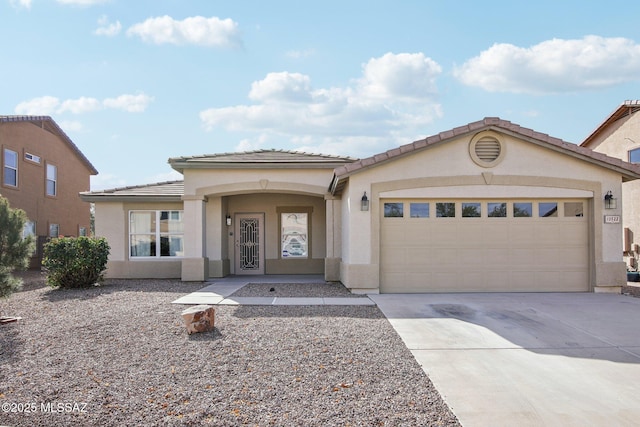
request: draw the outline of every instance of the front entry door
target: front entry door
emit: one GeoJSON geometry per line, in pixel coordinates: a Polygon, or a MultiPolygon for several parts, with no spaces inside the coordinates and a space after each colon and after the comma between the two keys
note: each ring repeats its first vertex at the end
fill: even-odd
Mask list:
{"type": "Polygon", "coordinates": [[[250,213],[248,214],[235,214],[235,274],[240,275],[260,275],[264,274],[264,213],[250,213]]]}

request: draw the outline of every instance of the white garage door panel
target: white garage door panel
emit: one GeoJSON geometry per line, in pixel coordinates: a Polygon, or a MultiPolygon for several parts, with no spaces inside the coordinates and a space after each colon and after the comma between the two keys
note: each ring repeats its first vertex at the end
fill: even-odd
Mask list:
{"type": "MultiPolygon", "coordinates": [[[[404,203],[405,218],[385,218],[381,212],[381,272],[381,292],[550,292],[589,291],[589,252],[587,200],[577,200],[583,203],[585,217],[564,217],[563,200],[558,200],[558,213],[557,217],[537,218],[537,203],[533,205],[534,216],[526,218],[502,217],[460,218],[461,206],[459,200],[456,207],[458,218],[435,218],[435,201],[430,201],[430,218],[410,218],[408,212],[411,201],[391,200],[404,203]]],[[[482,212],[486,216],[487,206],[483,201],[482,212]]],[[[512,213],[512,203],[508,201],[508,211],[512,213]]]]}

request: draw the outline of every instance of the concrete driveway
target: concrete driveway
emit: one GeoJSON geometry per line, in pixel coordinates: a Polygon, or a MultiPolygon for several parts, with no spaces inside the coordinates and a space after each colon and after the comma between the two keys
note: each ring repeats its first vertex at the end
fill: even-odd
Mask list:
{"type": "Polygon", "coordinates": [[[370,295],[386,316],[464,426],[640,426],[640,299],[621,295],[582,293],[558,294],[398,294],[370,295]]]}

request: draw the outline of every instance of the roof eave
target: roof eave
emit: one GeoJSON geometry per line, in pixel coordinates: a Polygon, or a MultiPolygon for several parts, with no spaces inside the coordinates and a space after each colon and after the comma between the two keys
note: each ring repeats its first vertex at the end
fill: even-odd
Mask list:
{"type": "Polygon", "coordinates": [[[80,193],[80,197],[82,201],[94,203],[107,202],[137,202],[146,203],[161,202],[165,203],[170,202],[182,202],[182,195],[124,195],[102,194],[80,193]]]}

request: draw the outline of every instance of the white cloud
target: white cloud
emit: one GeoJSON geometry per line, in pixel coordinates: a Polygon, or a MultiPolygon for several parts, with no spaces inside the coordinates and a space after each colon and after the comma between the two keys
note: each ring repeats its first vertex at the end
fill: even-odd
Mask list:
{"type": "Polygon", "coordinates": [[[32,4],[32,0],[10,0],[9,2],[12,7],[17,8],[21,8],[30,9],[32,4]]]}
{"type": "Polygon", "coordinates": [[[269,73],[262,81],[253,82],[249,96],[249,98],[256,101],[271,102],[308,102],[312,98],[310,81],[310,77],[297,73],[293,73],[282,72],[278,73],[269,73]]]}
{"type": "Polygon", "coordinates": [[[127,36],[139,36],[144,42],[159,44],[173,44],[178,45],[191,44],[209,47],[236,48],[242,45],[237,23],[230,19],[220,19],[216,17],[207,18],[200,16],[190,17],[180,21],[166,15],[161,17],[149,18],[143,22],[134,25],[127,30],[127,36]]]}
{"type": "MultiPolygon", "coordinates": [[[[283,146],[283,139],[294,145],[293,149],[304,149],[308,151],[364,156],[416,139],[422,134],[421,129],[441,115],[441,109],[435,98],[437,92],[436,79],[441,72],[440,66],[422,54],[393,54],[389,53],[379,58],[373,58],[363,65],[363,76],[353,81],[351,86],[340,88],[313,88],[310,77],[302,74],[285,72],[269,73],[264,79],[253,83],[249,95],[254,104],[208,109],[200,112],[200,117],[204,127],[209,130],[218,127],[231,131],[249,132],[269,136],[270,140],[278,139],[278,145],[283,146]]],[[[241,141],[239,148],[263,146],[250,139],[241,141]]]]}
{"type": "Polygon", "coordinates": [[[364,67],[364,76],[360,81],[362,93],[372,98],[389,99],[406,98],[421,99],[432,96],[437,93],[436,79],[443,70],[436,62],[420,53],[412,54],[405,53],[396,55],[388,53],[381,57],[370,59],[364,67]]]}
{"type": "Polygon", "coordinates": [[[126,94],[125,95],[121,95],[116,98],[110,98],[103,100],[104,107],[118,109],[128,112],[143,112],[153,100],[154,98],[145,94],[134,95],[126,94]]]}
{"type": "Polygon", "coordinates": [[[548,40],[529,48],[518,47],[510,44],[496,44],[454,70],[454,75],[464,84],[478,87],[491,92],[531,93],[536,94],[570,92],[608,87],[627,82],[640,80],[640,45],[629,39],[621,38],[605,38],[598,36],[585,36],[584,38],[571,40],[557,39],[548,40]]]}
{"type": "Polygon", "coordinates": [[[106,15],[104,15],[99,18],[98,23],[98,27],[93,34],[106,36],[111,37],[118,35],[120,32],[122,27],[120,22],[116,21],[115,23],[111,23],[106,15]]]}
{"type": "Polygon", "coordinates": [[[19,103],[15,108],[15,113],[21,115],[50,115],[56,112],[59,107],[60,103],[58,98],[50,96],[44,96],[19,103]]]}
{"type": "Polygon", "coordinates": [[[154,98],[143,93],[138,95],[124,94],[114,98],[108,98],[103,101],[89,97],[82,97],[75,99],[69,99],[62,101],[55,97],[49,96],[44,96],[19,103],[15,108],[16,114],[27,115],[46,115],[61,114],[67,112],[74,114],[79,114],[101,110],[104,108],[112,108],[134,113],[145,111],[154,98]]]}
{"type": "Polygon", "coordinates": [[[81,97],[77,99],[71,99],[63,101],[57,111],[58,113],[62,113],[68,111],[74,114],[79,114],[98,110],[102,108],[100,101],[94,98],[85,97],[81,97]]]}

